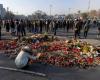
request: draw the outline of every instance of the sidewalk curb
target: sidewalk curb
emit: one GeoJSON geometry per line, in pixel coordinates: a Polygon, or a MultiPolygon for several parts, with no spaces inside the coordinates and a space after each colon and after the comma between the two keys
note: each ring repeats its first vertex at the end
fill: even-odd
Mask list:
{"type": "Polygon", "coordinates": [[[34,74],[38,76],[46,77],[46,74],[36,72],[25,70],[17,69],[13,68],[5,67],[0,66],[0,69],[12,71],[24,73],[30,74],[34,74]]]}

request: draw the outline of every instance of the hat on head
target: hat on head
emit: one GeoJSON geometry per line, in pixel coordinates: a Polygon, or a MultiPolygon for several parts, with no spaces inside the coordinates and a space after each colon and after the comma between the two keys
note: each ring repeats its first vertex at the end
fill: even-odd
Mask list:
{"type": "Polygon", "coordinates": [[[22,50],[29,53],[32,53],[32,49],[28,46],[24,46],[23,48],[22,46],[22,50]]]}

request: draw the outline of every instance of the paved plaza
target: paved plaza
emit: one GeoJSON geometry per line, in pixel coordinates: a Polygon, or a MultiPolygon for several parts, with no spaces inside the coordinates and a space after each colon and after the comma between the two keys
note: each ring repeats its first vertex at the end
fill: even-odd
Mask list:
{"type": "MultiPolygon", "coordinates": [[[[84,70],[86,69],[81,69],[74,67],[76,68],[59,68],[55,66],[47,65],[39,63],[37,63],[32,65],[26,70],[40,73],[46,74],[46,77],[44,77],[32,74],[28,74],[20,72],[13,71],[9,70],[0,69],[0,80],[99,80],[100,76],[99,77],[100,73],[100,68],[99,66],[94,68],[88,69],[84,70]]],[[[96,33],[96,29],[91,29],[91,31],[89,31],[89,34],[87,39],[80,38],[82,39],[79,40],[85,41],[92,44],[96,46],[100,46],[100,39],[97,39],[96,36],[97,36],[96,33]]],[[[14,62],[14,60],[12,60],[8,57],[3,55],[4,54],[0,54],[0,67],[4,67],[17,69],[16,68],[14,62]]],[[[58,36],[61,38],[70,39],[72,38],[73,32],[70,31],[69,33],[63,32],[62,30],[58,30],[57,35],[58,36]]],[[[4,31],[3,31],[2,35],[4,35],[1,37],[5,39],[12,38],[12,36],[4,31]]],[[[28,35],[33,35],[29,33],[28,33],[28,35]]]]}
{"type": "MultiPolygon", "coordinates": [[[[44,77],[32,74],[28,74],[20,72],[13,71],[1,69],[0,70],[1,74],[0,72],[0,78],[1,76],[0,80],[99,80],[100,76],[99,77],[100,73],[100,68],[99,66],[97,67],[92,68],[88,69],[81,69],[74,67],[76,68],[72,67],[74,68],[59,68],[54,66],[42,64],[41,63],[37,63],[32,65],[28,68],[26,69],[29,71],[37,72],[41,73],[46,74],[46,77],[44,77]]],[[[1,66],[5,67],[10,68],[8,67],[12,68],[16,68],[13,60],[9,59],[10,58],[3,56],[5,55],[0,54],[0,68],[1,66]]]]}

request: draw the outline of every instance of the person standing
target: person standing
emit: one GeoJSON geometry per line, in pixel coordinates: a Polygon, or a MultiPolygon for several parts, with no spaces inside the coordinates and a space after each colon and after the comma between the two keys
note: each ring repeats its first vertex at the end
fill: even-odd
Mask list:
{"type": "Polygon", "coordinates": [[[35,34],[38,33],[38,29],[39,23],[38,25],[38,20],[36,20],[35,23],[35,34]]]}
{"type": "Polygon", "coordinates": [[[67,28],[67,32],[69,32],[70,21],[68,19],[66,23],[67,27],[65,28],[67,28]]]}
{"type": "Polygon", "coordinates": [[[78,33],[79,31],[79,20],[76,20],[75,25],[74,32],[74,36],[75,40],[79,35],[78,33]]]}
{"type": "Polygon", "coordinates": [[[18,20],[16,20],[16,25],[17,31],[17,35],[20,39],[20,30],[21,32],[20,27],[20,21],[18,20]]]}
{"type": "Polygon", "coordinates": [[[100,22],[98,22],[98,33],[97,38],[99,38],[100,36],[100,22]]]}
{"type": "Polygon", "coordinates": [[[0,19],[0,41],[1,39],[1,31],[2,21],[0,19]]]}
{"type": "Polygon", "coordinates": [[[64,20],[63,23],[63,28],[65,31],[66,25],[66,20],[64,20]]]}
{"type": "Polygon", "coordinates": [[[7,32],[9,32],[10,28],[10,24],[8,19],[5,23],[6,31],[7,32]]]}
{"type": "Polygon", "coordinates": [[[55,36],[56,34],[57,29],[58,27],[58,21],[55,21],[54,33],[55,36]]]}
{"type": "Polygon", "coordinates": [[[82,20],[79,20],[79,22],[78,33],[79,39],[80,37],[80,36],[83,24],[82,20]]]}
{"type": "Polygon", "coordinates": [[[87,36],[90,26],[90,20],[88,20],[84,26],[84,38],[87,38],[87,36]]]}
{"type": "Polygon", "coordinates": [[[32,32],[32,29],[31,22],[32,21],[28,20],[24,23],[26,23],[27,29],[28,32],[32,32]]]}
{"type": "Polygon", "coordinates": [[[72,20],[71,19],[70,29],[73,30],[74,25],[74,21],[72,20]]]}
{"type": "Polygon", "coordinates": [[[34,35],[34,28],[35,30],[34,26],[35,22],[34,24],[34,20],[31,21],[32,30],[31,30],[34,35]]]}
{"type": "Polygon", "coordinates": [[[26,36],[26,34],[24,22],[25,21],[21,20],[20,27],[21,32],[22,36],[26,36]]]}
{"type": "Polygon", "coordinates": [[[43,23],[41,19],[40,22],[40,31],[38,32],[42,33],[42,29],[43,23]]]}
{"type": "Polygon", "coordinates": [[[47,26],[48,28],[48,21],[46,19],[45,24],[45,31],[48,32],[47,26]]]}
{"type": "Polygon", "coordinates": [[[14,20],[11,20],[10,24],[11,28],[11,35],[15,35],[15,24],[14,20]]]}
{"type": "Polygon", "coordinates": [[[52,32],[53,22],[51,19],[49,26],[50,32],[52,32]]]}
{"type": "Polygon", "coordinates": [[[54,32],[55,25],[55,21],[53,19],[52,26],[52,32],[54,32]]]}

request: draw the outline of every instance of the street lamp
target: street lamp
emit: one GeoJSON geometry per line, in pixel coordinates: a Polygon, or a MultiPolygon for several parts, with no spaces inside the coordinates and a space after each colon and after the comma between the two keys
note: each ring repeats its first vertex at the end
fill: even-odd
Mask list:
{"type": "Polygon", "coordinates": [[[88,12],[90,10],[90,6],[91,0],[89,0],[88,5],[88,12]]]}
{"type": "Polygon", "coordinates": [[[69,8],[69,13],[70,15],[71,8],[69,8]]]}
{"type": "Polygon", "coordinates": [[[92,0],[89,0],[88,5],[88,17],[89,15],[90,7],[91,1],[92,0]]]}
{"type": "Polygon", "coordinates": [[[51,17],[51,13],[52,5],[50,5],[50,15],[51,17]]]}
{"type": "Polygon", "coordinates": [[[9,7],[7,7],[7,12],[9,12],[9,7]]]}

